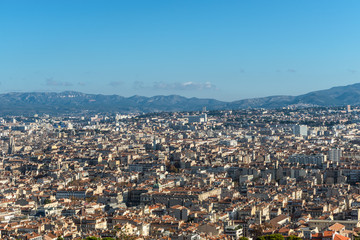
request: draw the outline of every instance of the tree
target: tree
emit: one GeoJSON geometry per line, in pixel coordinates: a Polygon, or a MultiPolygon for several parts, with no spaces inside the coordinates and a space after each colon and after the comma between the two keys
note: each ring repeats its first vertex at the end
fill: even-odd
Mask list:
{"type": "Polygon", "coordinates": [[[284,239],[283,235],[279,234],[271,234],[273,235],[269,235],[271,236],[269,240],[284,240],[284,239]]]}
{"type": "Polygon", "coordinates": [[[283,235],[279,234],[272,234],[268,235],[264,235],[257,238],[257,240],[284,240],[284,239],[283,235]]]}
{"type": "Polygon", "coordinates": [[[287,239],[288,240],[301,240],[303,239],[299,237],[294,235],[290,235],[287,239]]]}
{"type": "Polygon", "coordinates": [[[242,237],[240,238],[238,239],[240,240],[250,240],[246,237],[242,237]]]}
{"type": "Polygon", "coordinates": [[[122,230],[120,228],[118,231],[120,234],[118,239],[121,240],[134,240],[137,239],[133,236],[129,235],[122,230]]]}
{"type": "Polygon", "coordinates": [[[83,240],[101,240],[99,238],[91,236],[92,237],[87,237],[83,240]]]}

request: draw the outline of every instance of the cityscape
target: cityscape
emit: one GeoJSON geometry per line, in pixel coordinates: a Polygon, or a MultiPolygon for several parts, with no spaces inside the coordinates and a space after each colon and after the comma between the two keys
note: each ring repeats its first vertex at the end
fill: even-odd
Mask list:
{"type": "Polygon", "coordinates": [[[104,239],[257,239],[266,236],[308,239],[356,239],[360,230],[360,186],[360,144],[359,133],[360,125],[359,108],[349,106],[336,108],[262,109],[212,111],[184,112],[173,112],[121,115],[63,116],[35,115],[31,117],[9,116],[1,118],[0,227],[1,239],[85,239],[90,237],[104,239]]]}
{"type": "Polygon", "coordinates": [[[0,240],[360,240],[360,32],[360,0],[250,0],[105,0],[0,0],[0,240]]]}

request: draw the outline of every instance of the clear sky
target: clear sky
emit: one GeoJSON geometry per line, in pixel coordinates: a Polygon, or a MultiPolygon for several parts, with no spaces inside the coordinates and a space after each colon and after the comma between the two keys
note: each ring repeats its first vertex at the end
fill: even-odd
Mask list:
{"type": "Polygon", "coordinates": [[[317,90],[360,82],[360,0],[354,0],[190,0],[95,0],[1,0],[0,8],[0,92],[27,91],[56,91],[73,90],[88,93],[117,94],[125,96],[140,95],[148,96],[177,94],[189,97],[207,97],[222,100],[232,100],[273,95],[295,95],[317,90]]]}

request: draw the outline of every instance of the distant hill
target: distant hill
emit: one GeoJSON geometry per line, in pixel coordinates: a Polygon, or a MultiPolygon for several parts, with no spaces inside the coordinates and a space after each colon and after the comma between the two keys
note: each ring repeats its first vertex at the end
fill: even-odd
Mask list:
{"type": "Polygon", "coordinates": [[[291,105],[302,105],[325,106],[333,106],[356,105],[360,105],[360,83],[355,84],[346,86],[334,87],[329,89],[311,92],[309,93],[297,96],[273,96],[261,98],[246,99],[232,102],[228,106],[235,109],[242,108],[274,108],[285,107],[291,105]]]}
{"type": "Polygon", "coordinates": [[[177,95],[148,97],[138,96],[134,96],[126,98],[121,96],[115,95],[89,94],[68,91],[59,93],[49,92],[10,93],[0,94],[0,114],[20,114],[29,115],[37,113],[60,114],[94,112],[121,112],[126,113],[172,111],[190,111],[201,110],[203,106],[207,106],[213,109],[221,109],[225,107],[227,103],[212,99],[187,98],[177,95]]]}
{"type": "Polygon", "coordinates": [[[196,111],[200,110],[205,106],[209,110],[232,109],[259,108],[278,108],[293,105],[332,106],[355,105],[360,105],[360,83],[351,85],[331,88],[326,90],[316,91],[297,96],[274,96],[259,98],[246,99],[230,102],[220,101],[213,99],[188,98],[176,95],[147,97],[140,96],[124,97],[117,95],[87,94],[69,91],[60,93],[50,92],[40,92],[10,93],[0,94],[0,114],[22,114],[26,115],[38,113],[61,114],[92,112],[121,112],[125,113],[134,112],[149,112],[172,111],[196,111]]]}

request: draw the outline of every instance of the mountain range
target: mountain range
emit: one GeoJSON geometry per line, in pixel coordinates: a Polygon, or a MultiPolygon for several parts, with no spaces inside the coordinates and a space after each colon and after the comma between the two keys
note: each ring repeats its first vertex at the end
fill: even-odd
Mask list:
{"type": "Polygon", "coordinates": [[[221,101],[213,99],[187,98],[177,95],[147,97],[141,96],[124,97],[117,95],[87,94],[79,92],[68,91],[59,93],[53,92],[20,92],[0,94],[0,114],[16,114],[29,115],[37,113],[60,114],[66,114],[90,112],[91,113],[118,112],[122,113],[176,111],[197,111],[205,107],[209,110],[258,108],[278,108],[290,106],[333,106],[356,105],[360,105],[360,83],[350,85],[337,87],[324,90],[316,91],[301,95],[295,96],[271,96],[267,97],[246,99],[230,102],[221,101]]]}

